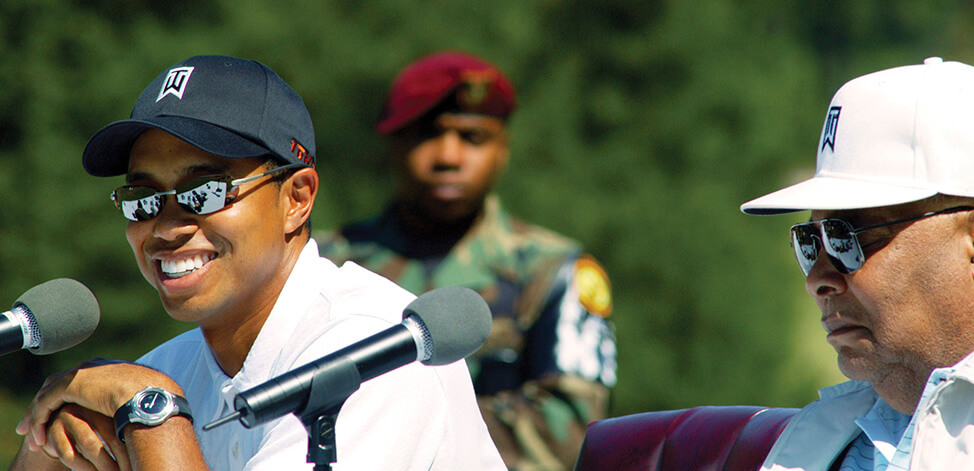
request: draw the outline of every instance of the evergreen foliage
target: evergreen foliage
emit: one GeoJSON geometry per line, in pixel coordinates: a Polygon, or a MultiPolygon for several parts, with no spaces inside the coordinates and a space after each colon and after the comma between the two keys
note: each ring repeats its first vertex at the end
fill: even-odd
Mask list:
{"type": "Polygon", "coordinates": [[[96,179],[83,173],[79,156],[89,136],[109,122],[127,117],[137,95],[159,72],[187,56],[217,53],[257,59],[275,70],[304,97],[315,123],[322,188],[314,215],[315,228],[330,228],[380,211],[392,184],[383,140],[371,130],[388,84],[401,67],[423,54],[442,49],[462,49],[486,57],[508,72],[518,90],[519,108],[510,122],[513,159],[497,191],[513,213],[578,239],[603,263],[612,277],[619,352],[619,383],[613,394],[613,415],[706,404],[802,405],[816,398],[815,389],[841,379],[787,244],[788,225],[806,216],[746,217],[738,211],[739,203],[811,175],[819,130],[831,94],[844,81],[875,70],[918,62],[930,55],[974,63],[974,11],[961,1],[887,2],[768,0],[557,0],[470,2],[447,0],[300,1],[282,3],[253,0],[21,0],[0,3],[0,280],[5,301],[48,279],[69,276],[86,282],[100,299],[103,320],[93,337],[74,349],[46,357],[12,353],[0,366],[0,461],[10,461],[22,439],[12,430],[45,376],[95,356],[134,359],[161,341],[194,326],[172,322],[138,271],[108,194],[122,179],[96,179]]]}

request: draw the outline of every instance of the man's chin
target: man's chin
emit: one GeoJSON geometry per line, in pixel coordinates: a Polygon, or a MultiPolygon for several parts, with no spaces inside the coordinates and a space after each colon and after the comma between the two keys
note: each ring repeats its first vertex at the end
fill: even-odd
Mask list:
{"type": "Polygon", "coordinates": [[[871,382],[880,377],[879,370],[875,361],[860,355],[854,355],[846,353],[840,353],[838,357],[838,368],[842,374],[851,380],[871,382]]]}
{"type": "Polygon", "coordinates": [[[458,199],[444,200],[441,199],[437,200],[429,200],[428,204],[424,205],[424,213],[429,220],[437,222],[441,224],[458,224],[470,221],[476,217],[480,211],[480,206],[468,199],[458,199]]]}
{"type": "Polygon", "coordinates": [[[200,308],[198,299],[166,296],[161,296],[161,300],[164,308],[171,318],[177,321],[198,323],[203,319],[207,317],[207,310],[200,308]]]}

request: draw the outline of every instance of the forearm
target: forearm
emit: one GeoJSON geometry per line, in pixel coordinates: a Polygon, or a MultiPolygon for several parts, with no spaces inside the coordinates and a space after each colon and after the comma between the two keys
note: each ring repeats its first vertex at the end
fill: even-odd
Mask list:
{"type": "Polygon", "coordinates": [[[25,442],[29,452],[22,452],[25,469],[35,470],[33,464],[49,466],[38,453],[54,456],[68,468],[108,470],[120,469],[157,470],[206,468],[191,422],[180,416],[169,417],[156,427],[144,427],[138,424],[127,424],[122,431],[128,439],[130,434],[132,439],[124,444],[115,437],[116,423],[111,416],[147,385],[159,387],[178,395],[184,394],[178,384],[166,375],[152,369],[129,363],[98,360],[81,364],[79,367],[51,376],[35,397],[17,428],[18,433],[27,434],[25,442]]]}
{"type": "Polygon", "coordinates": [[[573,374],[562,374],[560,375],[552,375],[533,382],[539,387],[549,392],[553,398],[566,403],[572,410],[577,420],[584,428],[592,421],[603,419],[608,416],[609,388],[597,381],[590,381],[573,374]]]}
{"type": "Polygon", "coordinates": [[[571,468],[582,443],[588,422],[606,417],[608,389],[600,383],[587,381],[574,375],[551,375],[541,379],[527,382],[520,388],[477,398],[494,442],[510,467],[537,467],[545,469],[571,468]]]}
{"type": "Polygon", "coordinates": [[[177,416],[171,418],[159,426],[149,427],[138,424],[131,424],[125,427],[124,434],[133,471],[147,471],[179,469],[184,470],[207,470],[204,460],[191,423],[187,418],[177,416]]]}

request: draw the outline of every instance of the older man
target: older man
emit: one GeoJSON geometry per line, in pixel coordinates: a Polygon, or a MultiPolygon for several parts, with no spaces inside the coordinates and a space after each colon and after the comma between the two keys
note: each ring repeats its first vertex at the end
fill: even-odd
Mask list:
{"type": "Polygon", "coordinates": [[[817,301],[828,342],[837,351],[840,370],[853,381],[821,390],[821,399],[805,407],[790,423],[769,454],[763,469],[936,470],[974,469],[974,277],[974,127],[974,67],[930,57],[922,64],[893,68],[854,79],[839,89],[830,104],[818,148],[818,163],[815,177],[741,205],[746,214],[773,214],[811,209],[811,221],[791,227],[791,243],[806,281],[806,290],[817,301]]]}

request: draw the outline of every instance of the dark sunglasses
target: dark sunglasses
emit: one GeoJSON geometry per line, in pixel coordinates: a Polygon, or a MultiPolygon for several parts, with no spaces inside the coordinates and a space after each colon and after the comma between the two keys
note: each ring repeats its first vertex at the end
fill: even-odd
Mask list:
{"type": "Polygon", "coordinates": [[[177,203],[190,212],[201,215],[219,211],[232,202],[234,198],[231,194],[238,186],[278,172],[295,168],[304,167],[304,165],[295,163],[274,168],[258,175],[234,180],[229,175],[211,175],[194,178],[179,184],[173,190],[161,191],[145,186],[123,186],[116,189],[110,194],[111,198],[126,219],[137,222],[151,219],[157,216],[163,209],[167,195],[175,195],[177,203]]]}
{"type": "Polygon", "coordinates": [[[794,249],[796,257],[803,273],[807,276],[816,262],[820,248],[823,248],[833,266],[841,273],[850,274],[861,268],[865,259],[862,249],[857,237],[859,233],[873,229],[922,219],[937,215],[974,209],[972,206],[958,206],[914,216],[854,229],[848,222],[838,219],[826,219],[797,224],[791,227],[791,245],[794,249]]]}

